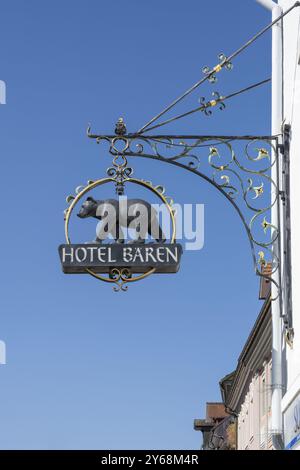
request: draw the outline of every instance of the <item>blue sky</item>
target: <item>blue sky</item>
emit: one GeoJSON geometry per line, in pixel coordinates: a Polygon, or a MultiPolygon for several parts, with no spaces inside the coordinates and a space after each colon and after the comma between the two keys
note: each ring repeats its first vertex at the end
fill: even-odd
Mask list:
{"type": "MultiPolygon", "coordinates": [[[[65,196],[81,183],[102,176],[110,162],[109,154],[85,137],[86,126],[91,121],[94,131],[111,133],[119,116],[124,116],[129,132],[134,132],[163,107],[201,77],[203,65],[216,65],[218,52],[231,53],[269,22],[269,14],[252,0],[204,1],[120,1],[46,1],[2,1],[0,39],[2,43],[0,77],[7,84],[7,104],[0,107],[0,140],[2,187],[1,297],[0,338],[7,344],[7,366],[0,366],[0,449],[195,449],[200,447],[200,435],[193,430],[193,419],[205,416],[205,402],[220,400],[218,385],[220,378],[233,370],[242,347],[261,306],[257,298],[258,280],[254,274],[246,235],[232,207],[209,185],[192,175],[170,166],[146,160],[132,162],[136,176],[164,184],[177,202],[205,203],[205,243],[203,251],[184,253],[179,274],[151,278],[131,286],[127,293],[119,294],[88,276],[64,276],[60,269],[57,246],[64,241],[62,212],[65,207],[65,196]]],[[[165,128],[165,132],[207,134],[268,134],[270,130],[270,87],[266,86],[231,101],[225,110],[207,118],[202,113],[165,128]]],[[[198,98],[215,90],[226,94],[270,76],[270,38],[268,34],[237,59],[232,72],[224,71],[215,86],[207,84],[179,106],[179,112],[198,105],[198,98]]]]}

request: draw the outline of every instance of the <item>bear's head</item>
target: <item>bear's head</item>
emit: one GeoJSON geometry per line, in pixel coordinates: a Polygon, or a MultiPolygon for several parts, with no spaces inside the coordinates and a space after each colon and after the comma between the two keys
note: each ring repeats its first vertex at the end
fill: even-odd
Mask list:
{"type": "Polygon", "coordinates": [[[99,204],[99,201],[96,200],[92,197],[88,197],[84,203],[83,203],[77,216],[81,218],[94,217],[95,217],[98,204],[99,204]]]}

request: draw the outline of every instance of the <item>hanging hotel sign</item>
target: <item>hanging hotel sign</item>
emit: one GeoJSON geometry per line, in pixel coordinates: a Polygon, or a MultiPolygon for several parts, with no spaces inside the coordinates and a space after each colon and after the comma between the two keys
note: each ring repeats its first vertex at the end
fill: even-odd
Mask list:
{"type": "MultiPolygon", "coordinates": [[[[154,273],[176,273],[179,269],[182,250],[181,244],[176,243],[176,235],[175,212],[172,199],[166,196],[163,186],[154,186],[151,182],[138,179],[132,177],[133,170],[127,166],[127,160],[124,153],[116,152],[113,162],[113,166],[107,170],[107,177],[94,181],[88,181],[87,185],[78,187],[75,191],[76,195],[67,197],[68,207],[65,211],[65,233],[66,243],[59,246],[59,254],[63,272],[67,274],[88,274],[99,280],[114,284],[114,291],[127,290],[127,284],[143,279],[154,273]],[[153,205],[142,199],[127,199],[124,195],[126,185],[137,185],[149,191],[156,196],[165,207],[169,215],[171,227],[171,239],[167,240],[159,221],[157,212],[153,205]],[[71,218],[74,214],[75,210],[79,219],[83,220],[91,217],[97,220],[96,229],[96,237],[92,242],[72,243],[69,229],[71,218]],[[91,191],[105,185],[114,187],[117,197],[110,199],[96,199],[90,195],[91,191]],[[135,235],[132,239],[127,238],[129,231],[135,235]]],[[[116,140],[126,140],[121,137],[116,137],[116,140]]]]}

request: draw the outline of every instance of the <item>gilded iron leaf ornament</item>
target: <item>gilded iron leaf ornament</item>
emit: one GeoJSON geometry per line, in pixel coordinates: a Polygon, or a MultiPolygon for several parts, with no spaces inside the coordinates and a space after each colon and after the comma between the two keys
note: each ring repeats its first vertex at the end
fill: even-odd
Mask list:
{"type": "Polygon", "coordinates": [[[225,68],[229,71],[233,69],[233,65],[231,61],[228,61],[228,60],[225,54],[221,53],[218,56],[219,61],[220,61],[217,65],[212,68],[205,66],[202,69],[203,75],[204,73],[207,77],[208,75],[208,81],[213,84],[217,82],[217,73],[218,73],[224,68],[225,68]]]}

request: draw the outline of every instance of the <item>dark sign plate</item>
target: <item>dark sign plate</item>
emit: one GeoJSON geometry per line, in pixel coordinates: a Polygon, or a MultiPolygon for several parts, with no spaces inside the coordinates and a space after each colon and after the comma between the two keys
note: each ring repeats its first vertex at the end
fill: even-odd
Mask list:
{"type": "Polygon", "coordinates": [[[151,243],[147,244],[140,244],[136,243],[128,244],[115,243],[111,244],[63,244],[59,246],[59,253],[62,265],[63,273],[80,274],[86,273],[86,268],[90,268],[96,273],[109,273],[112,268],[117,267],[129,267],[132,273],[144,273],[152,268],[156,268],[156,273],[176,273],[179,268],[182,249],[180,244],[151,243]]]}

